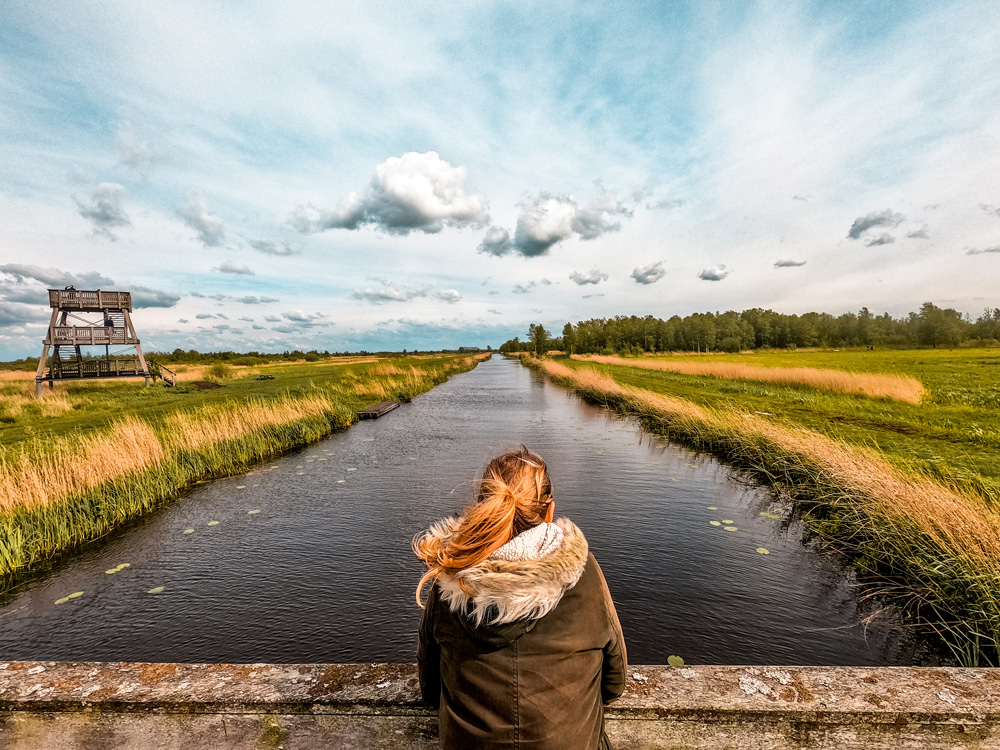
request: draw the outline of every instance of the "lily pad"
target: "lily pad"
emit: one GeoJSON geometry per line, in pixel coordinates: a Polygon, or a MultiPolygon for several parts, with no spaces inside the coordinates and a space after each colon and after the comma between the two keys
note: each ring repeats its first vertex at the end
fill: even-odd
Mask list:
{"type": "Polygon", "coordinates": [[[56,605],[60,605],[68,602],[69,601],[69,597],[63,597],[59,599],[58,599],[54,602],[56,605]]]}
{"type": "Polygon", "coordinates": [[[319,458],[318,461],[325,461],[329,460],[328,458],[324,457],[323,458],[319,458]]]}
{"type": "Polygon", "coordinates": [[[341,479],[339,479],[338,478],[337,483],[345,483],[345,480],[341,479]]]}
{"type": "Polygon", "coordinates": [[[187,528],[181,533],[186,534],[190,534],[194,533],[195,530],[192,528],[187,528]]]}
{"type": "Polygon", "coordinates": [[[717,511],[719,507],[715,506],[708,506],[707,509],[713,511],[717,511]]]}
{"type": "Polygon", "coordinates": [[[685,661],[682,657],[675,655],[670,655],[667,660],[668,665],[676,667],[681,667],[685,665],[685,661]]]}
{"type": "Polygon", "coordinates": [[[303,476],[301,475],[305,475],[305,472],[301,471],[297,472],[296,471],[296,475],[303,476]]]}
{"type": "Polygon", "coordinates": [[[349,467],[351,468],[347,468],[346,471],[351,472],[358,470],[354,467],[349,467]]]}
{"type": "Polygon", "coordinates": [[[106,574],[110,575],[119,572],[119,569],[115,568],[113,568],[105,571],[106,574]]]}
{"type": "Polygon", "coordinates": [[[248,510],[248,515],[254,515],[258,514],[262,511],[258,509],[248,510]]]}
{"type": "Polygon", "coordinates": [[[72,599],[77,598],[83,595],[84,591],[79,591],[72,593],[67,596],[68,599],[72,599]]]}
{"type": "Polygon", "coordinates": [[[246,485],[239,485],[235,488],[240,489],[245,489],[246,487],[246,485]]]}
{"type": "Polygon", "coordinates": [[[158,586],[151,589],[146,593],[151,594],[157,594],[161,593],[165,590],[165,586],[158,586]]]}
{"type": "Polygon", "coordinates": [[[123,569],[131,567],[130,563],[125,562],[127,563],[121,563],[116,567],[119,571],[123,569]]]}
{"type": "Polygon", "coordinates": [[[723,523],[728,525],[732,525],[734,522],[733,520],[729,520],[723,519],[723,523]]]}
{"type": "Polygon", "coordinates": [[[216,520],[214,520],[207,523],[208,526],[214,526],[219,525],[220,522],[216,520]]]}
{"type": "Polygon", "coordinates": [[[756,552],[763,555],[768,555],[770,554],[769,550],[763,547],[758,547],[757,549],[756,547],[756,552]]]}
{"type": "Polygon", "coordinates": [[[731,526],[726,526],[725,525],[724,530],[732,532],[738,531],[738,527],[729,525],[731,526]]]}
{"type": "Polygon", "coordinates": [[[721,526],[721,522],[720,522],[716,520],[711,520],[709,523],[714,526],[719,527],[717,526],[721,526]]]}

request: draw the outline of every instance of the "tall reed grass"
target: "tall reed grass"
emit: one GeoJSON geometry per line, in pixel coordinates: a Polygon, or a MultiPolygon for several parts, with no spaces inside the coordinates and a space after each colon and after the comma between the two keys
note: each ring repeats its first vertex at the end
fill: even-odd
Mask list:
{"type": "Polygon", "coordinates": [[[915,404],[919,404],[925,395],[925,388],[918,380],[910,376],[894,374],[849,372],[840,370],[803,367],[764,367],[739,363],[680,360],[634,359],[600,355],[573,355],[573,358],[597,363],[671,372],[689,375],[701,375],[725,379],[745,379],[794,386],[805,386],[840,393],[864,395],[873,398],[886,398],[915,404]]]}
{"type": "Polygon", "coordinates": [[[274,397],[227,401],[174,412],[158,419],[128,416],[100,429],[46,436],[0,447],[0,590],[59,554],[101,536],[157,506],[197,480],[245,471],[257,461],[317,440],[335,430],[347,428],[358,418],[352,405],[369,405],[372,398],[406,400],[435,386],[453,373],[471,369],[482,357],[451,357],[433,361],[420,368],[390,366],[376,379],[370,367],[359,374],[274,397]]]}
{"type": "Polygon", "coordinates": [[[961,665],[1000,665],[1000,514],[979,496],[946,486],[925,475],[899,470],[873,451],[852,446],[808,429],[782,424],[732,408],[704,408],[689,401],[618,383],[609,374],[589,368],[572,369],[556,362],[529,358],[521,360],[589,399],[640,417],[649,429],[716,454],[792,494],[812,530],[847,554],[875,591],[890,595],[913,613],[919,623],[937,633],[961,665]]]}

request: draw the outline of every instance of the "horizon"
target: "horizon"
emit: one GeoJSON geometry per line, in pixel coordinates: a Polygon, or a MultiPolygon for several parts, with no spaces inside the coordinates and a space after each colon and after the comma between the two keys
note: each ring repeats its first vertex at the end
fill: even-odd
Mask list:
{"type": "Polygon", "coordinates": [[[50,286],[132,291],[142,346],[160,351],[399,351],[499,345],[540,322],[557,335],[564,323],[620,315],[686,316],[700,311],[770,309],[783,314],[856,312],[863,307],[899,318],[929,301],[974,317],[1000,303],[1000,7],[988,2],[870,4],[847,0],[709,8],[696,3],[610,8],[601,4],[561,3],[530,7],[499,3],[366,6],[260,2],[247,6],[182,2],[156,8],[125,3],[28,5],[0,7],[0,125],[5,151],[0,192],[0,361],[39,356],[50,312],[44,290],[50,286]]]}

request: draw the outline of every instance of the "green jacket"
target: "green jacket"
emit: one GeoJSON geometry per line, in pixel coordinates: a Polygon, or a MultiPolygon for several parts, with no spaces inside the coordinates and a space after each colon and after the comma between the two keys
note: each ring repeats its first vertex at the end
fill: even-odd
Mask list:
{"type": "MultiPolygon", "coordinates": [[[[447,750],[469,750],[502,748],[544,750],[593,750],[605,746],[603,706],[623,694],[627,672],[626,649],[618,617],[603,574],[581,531],[567,519],[558,519],[564,538],[559,548],[540,559],[514,562],[491,559],[460,572],[454,577],[438,576],[426,603],[419,633],[418,660],[423,700],[439,708],[440,745],[447,750]],[[458,585],[461,578],[472,597],[458,585]]],[[[433,526],[429,534],[451,534],[457,526],[455,518],[433,526]]]]}

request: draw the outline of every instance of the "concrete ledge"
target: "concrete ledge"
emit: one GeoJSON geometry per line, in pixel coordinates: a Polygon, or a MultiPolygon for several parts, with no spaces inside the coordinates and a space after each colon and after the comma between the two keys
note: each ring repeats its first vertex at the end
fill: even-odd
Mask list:
{"type": "MultiPolygon", "coordinates": [[[[0,748],[7,750],[58,750],[240,748],[436,748],[435,714],[419,703],[414,664],[326,664],[280,665],[0,662],[0,748]]],[[[641,666],[632,668],[627,693],[608,710],[609,733],[618,748],[774,748],[1000,748],[1000,670],[947,668],[861,668],[685,667],[641,666]]]]}

